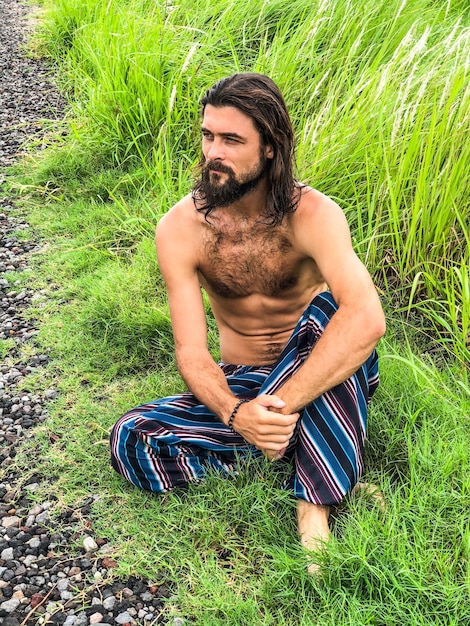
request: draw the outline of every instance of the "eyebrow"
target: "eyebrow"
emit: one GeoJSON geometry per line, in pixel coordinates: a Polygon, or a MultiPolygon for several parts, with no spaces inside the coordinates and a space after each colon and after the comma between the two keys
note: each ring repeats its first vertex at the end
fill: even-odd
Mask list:
{"type": "MultiPolygon", "coordinates": [[[[227,138],[233,138],[238,139],[244,141],[246,140],[246,138],[234,132],[223,132],[219,133],[215,133],[222,137],[227,138]]],[[[204,127],[201,127],[201,132],[203,133],[205,132],[213,135],[214,133],[208,129],[204,127]]]]}

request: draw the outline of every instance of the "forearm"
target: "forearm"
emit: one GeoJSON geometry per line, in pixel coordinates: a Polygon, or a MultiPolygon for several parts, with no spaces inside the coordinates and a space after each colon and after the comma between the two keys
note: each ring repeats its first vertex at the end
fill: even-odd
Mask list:
{"type": "MultiPolygon", "coordinates": [[[[282,408],[284,404],[277,396],[263,394],[240,406],[233,427],[244,439],[261,450],[270,458],[274,458],[280,451],[285,449],[293,433],[299,413],[280,415],[272,411],[282,408]]],[[[231,391],[222,370],[213,360],[209,352],[198,350],[196,357],[191,350],[177,350],[177,359],[180,372],[189,388],[199,401],[215,413],[224,424],[228,425],[229,418],[239,400],[231,391]]]]}
{"type": "Polygon", "coordinates": [[[340,307],[328,324],[324,332],[314,346],[310,354],[299,369],[276,393],[286,404],[282,412],[298,411],[327,391],[351,377],[367,359],[373,351],[384,331],[384,322],[381,310],[375,315],[352,315],[348,309],[340,307]]]}
{"type": "Polygon", "coordinates": [[[177,364],[180,373],[188,388],[198,399],[203,404],[216,414],[225,425],[236,403],[237,399],[231,391],[227,383],[224,373],[207,350],[198,350],[196,355],[193,351],[182,348],[176,351],[177,364]]]}

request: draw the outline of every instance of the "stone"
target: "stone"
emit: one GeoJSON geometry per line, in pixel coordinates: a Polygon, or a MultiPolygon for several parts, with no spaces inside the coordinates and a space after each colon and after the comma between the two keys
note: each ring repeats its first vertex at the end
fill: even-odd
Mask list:
{"type": "Polygon", "coordinates": [[[37,524],[46,524],[46,523],[49,519],[49,512],[46,510],[37,515],[35,520],[37,524]]]}
{"type": "Polygon", "coordinates": [[[27,542],[30,547],[34,549],[39,547],[41,543],[40,539],[37,537],[33,537],[27,542]]]}
{"type": "Polygon", "coordinates": [[[3,581],[8,582],[14,578],[15,577],[15,573],[13,570],[5,568],[5,570],[2,576],[3,580],[3,581]]]}
{"type": "Polygon", "coordinates": [[[28,568],[30,568],[32,564],[36,561],[37,561],[37,556],[33,555],[27,555],[24,559],[23,564],[28,568]]]}
{"type": "Polygon", "coordinates": [[[109,597],[104,599],[102,603],[104,609],[108,611],[112,611],[117,602],[116,597],[112,596],[109,597]]]}
{"type": "Polygon", "coordinates": [[[86,536],[83,541],[83,546],[86,552],[94,552],[98,550],[98,546],[94,540],[91,536],[86,536]]]}
{"type": "Polygon", "coordinates": [[[10,548],[6,548],[1,552],[0,557],[0,559],[4,561],[12,561],[13,559],[13,548],[9,547],[10,548]]]}
{"type": "Polygon", "coordinates": [[[2,526],[5,528],[15,527],[19,527],[21,523],[21,518],[17,517],[19,516],[13,515],[15,516],[10,516],[2,518],[2,526]]]}
{"type": "Polygon", "coordinates": [[[115,618],[115,622],[119,624],[134,624],[135,622],[129,613],[127,611],[122,613],[121,613],[115,618]]]}
{"type": "Polygon", "coordinates": [[[39,593],[36,593],[32,595],[31,600],[31,608],[35,608],[40,604],[41,604],[44,599],[44,597],[43,595],[39,593]]]}
{"type": "Polygon", "coordinates": [[[62,601],[64,603],[72,599],[73,599],[74,595],[73,592],[69,591],[63,591],[60,593],[60,597],[62,601]]]}
{"type": "Polygon", "coordinates": [[[13,613],[17,609],[20,604],[20,600],[19,600],[15,598],[11,598],[11,599],[5,601],[0,604],[0,609],[1,609],[7,613],[13,613]]]}
{"type": "Polygon", "coordinates": [[[69,575],[72,577],[80,576],[81,574],[81,569],[78,567],[74,566],[72,567],[71,567],[69,571],[69,575]]]}

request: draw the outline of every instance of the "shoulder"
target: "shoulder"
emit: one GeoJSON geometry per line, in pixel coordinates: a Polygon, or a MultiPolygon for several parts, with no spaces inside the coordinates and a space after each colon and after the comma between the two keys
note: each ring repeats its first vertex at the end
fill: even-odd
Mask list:
{"type": "Polygon", "coordinates": [[[293,217],[292,226],[293,239],[298,250],[303,254],[311,257],[315,262],[321,274],[331,290],[337,302],[344,302],[346,296],[352,294],[355,299],[359,293],[372,287],[372,282],[365,267],[353,249],[349,227],[344,213],[337,203],[330,198],[318,191],[307,188],[293,217]]]}
{"type": "Polygon", "coordinates": [[[333,237],[333,240],[347,239],[350,237],[348,224],[343,211],[337,203],[325,194],[308,186],[304,186],[301,191],[301,196],[296,210],[292,215],[290,219],[291,223],[290,225],[295,239],[300,243],[307,241],[322,240],[333,237]]]}
{"type": "Polygon", "coordinates": [[[184,245],[191,241],[196,241],[197,235],[201,229],[202,216],[196,210],[194,203],[190,194],[183,198],[177,203],[165,214],[160,218],[156,228],[156,242],[158,246],[162,240],[170,241],[174,244],[179,242],[184,245]]]}
{"type": "Polygon", "coordinates": [[[190,194],[172,207],[158,222],[155,239],[158,259],[161,266],[167,262],[174,264],[185,262],[196,266],[199,252],[201,237],[201,217],[197,212],[190,194]]]}
{"type": "Polygon", "coordinates": [[[171,231],[186,222],[188,226],[196,219],[196,211],[194,203],[190,194],[188,194],[167,211],[160,219],[157,226],[157,234],[161,231],[171,231]]]}
{"type": "Polygon", "coordinates": [[[330,216],[335,217],[344,216],[343,211],[336,202],[326,195],[318,190],[305,185],[300,189],[300,198],[296,210],[293,215],[297,219],[302,219],[315,217],[318,218],[330,216]]]}

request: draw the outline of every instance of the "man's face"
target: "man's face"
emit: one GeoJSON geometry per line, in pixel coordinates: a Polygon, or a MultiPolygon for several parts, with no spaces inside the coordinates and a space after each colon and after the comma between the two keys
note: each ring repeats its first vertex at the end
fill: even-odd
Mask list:
{"type": "Polygon", "coordinates": [[[202,188],[207,201],[218,206],[226,206],[240,199],[257,187],[259,183],[265,176],[267,169],[267,161],[274,155],[271,146],[263,146],[260,135],[251,118],[236,108],[231,106],[217,107],[206,105],[202,125],[202,149],[205,160],[202,170],[202,188]]]}

